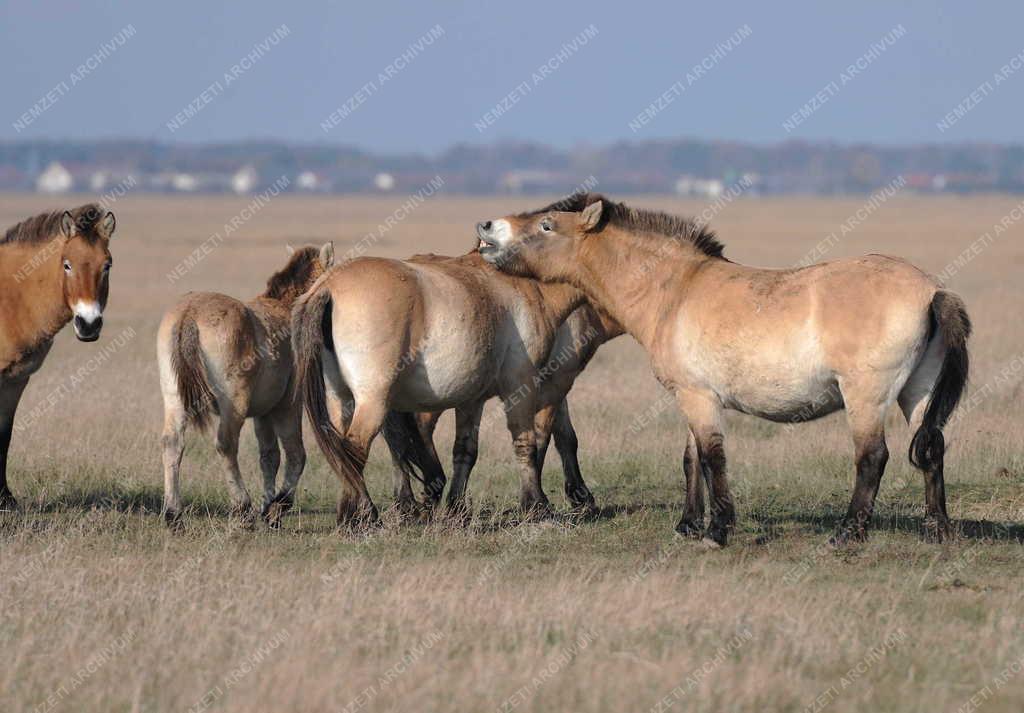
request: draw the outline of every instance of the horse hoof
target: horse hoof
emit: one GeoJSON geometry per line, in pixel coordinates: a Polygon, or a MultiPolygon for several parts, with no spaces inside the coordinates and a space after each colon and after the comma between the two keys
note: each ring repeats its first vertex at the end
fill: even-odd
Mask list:
{"type": "Polygon", "coordinates": [[[569,497],[570,507],[570,515],[578,518],[587,519],[596,517],[601,513],[595,502],[593,496],[588,494],[588,496],[581,498],[575,498],[569,497]]]}
{"type": "Polygon", "coordinates": [[[839,549],[847,546],[866,542],[868,538],[866,530],[862,528],[849,528],[841,527],[829,540],[829,545],[834,548],[839,549]]]}
{"type": "Polygon", "coordinates": [[[941,543],[949,541],[953,538],[953,532],[951,524],[948,519],[926,518],[923,527],[923,537],[926,542],[933,543],[941,543]]]}
{"type": "Polygon", "coordinates": [[[690,539],[698,539],[702,538],[704,531],[703,522],[682,520],[676,526],[675,531],[679,536],[690,539]]]}
{"type": "Polygon", "coordinates": [[[343,506],[339,507],[337,522],[337,526],[342,529],[346,529],[353,532],[366,532],[381,527],[382,523],[377,508],[371,504],[351,507],[343,506]]]}
{"type": "Polygon", "coordinates": [[[712,550],[718,550],[723,549],[724,543],[720,543],[709,536],[704,536],[701,540],[701,545],[707,549],[712,550]]]}
{"type": "Polygon", "coordinates": [[[702,540],[703,545],[711,549],[721,549],[727,545],[728,535],[728,528],[712,523],[706,531],[702,540]]]}
{"type": "Polygon", "coordinates": [[[0,512],[16,512],[19,508],[17,501],[9,490],[0,493],[0,512]]]}
{"type": "Polygon", "coordinates": [[[180,510],[166,510],[163,514],[165,524],[171,531],[176,532],[183,530],[184,524],[182,514],[180,510]]]}
{"type": "Polygon", "coordinates": [[[536,522],[556,519],[556,514],[547,501],[540,501],[529,506],[525,506],[522,508],[524,515],[523,521],[536,522]]]}

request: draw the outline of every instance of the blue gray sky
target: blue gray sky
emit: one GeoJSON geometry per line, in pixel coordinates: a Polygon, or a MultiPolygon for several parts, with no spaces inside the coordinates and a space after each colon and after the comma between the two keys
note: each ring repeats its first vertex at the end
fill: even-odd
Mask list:
{"type": "Polygon", "coordinates": [[[1024,4],[1017,2],[965,3],[961,1],[829,3],[539,2],[528,1],[215,3],[197,0],[157,3],[19,2],[0,2],[0,66],[5,67],[0,139],[137,138],[198,142],[259,138],[347,144],[382,152],[434,152],[463,141],[534,140],[561,147],[681,136],[763,142],[795,139],[879,142],[1024,141],[1021,113],[1024,90],[1024,4]],[[958,110],[960,115],[941,129],[943,118],[958,110]]]}

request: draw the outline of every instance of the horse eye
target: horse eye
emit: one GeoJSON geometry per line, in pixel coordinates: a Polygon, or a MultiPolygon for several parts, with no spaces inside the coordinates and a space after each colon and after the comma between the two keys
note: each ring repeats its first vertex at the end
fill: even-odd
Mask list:
{"type": "Polygon", "coordinates": [[[64,260],[63,263],[63,268],[66,273],[70,274],[72,270],[72,266],[68,260],[64,260]]]}
{"type": "Polygon", "coordinates": [[[109,272],[112,266],[112,262],[106,262],[103,266],[103,272],[109,272]]]}
{"type": "Polygon", "coordinates": [[[545,232],[550,232],[552,229],[552,223],[548,220],[543,220],[540,224],[541,230],[545,232]]]}

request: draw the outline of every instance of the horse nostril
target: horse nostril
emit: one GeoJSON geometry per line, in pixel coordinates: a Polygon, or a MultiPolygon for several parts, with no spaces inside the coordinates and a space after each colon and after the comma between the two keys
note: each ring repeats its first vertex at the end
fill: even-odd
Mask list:
{"type": "Polygon", "coordinates": [[[479,227],[485,232],[490,232],[492,225],[492,221],[488,220],[479,224],[479,227]]]}

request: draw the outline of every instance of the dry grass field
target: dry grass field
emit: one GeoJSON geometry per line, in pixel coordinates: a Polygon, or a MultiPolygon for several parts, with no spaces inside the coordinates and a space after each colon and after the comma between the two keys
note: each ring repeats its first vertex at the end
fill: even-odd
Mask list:
{"type": "MultiPolygon", "coordinates": [[[[931,198],[899,195],[871,211],[848,235],[829,240],[865,200],[739,199],[712,220],[734,261],[785,268],[823,245],[826,259],[869,252],[893,252],[937,274],[981,238],[978,254],[963,260],[947,283],[965,297],[975,325],[972,384],[960,418],[948,429],[947,485],[950,513],[961,526],[961,537],[943,546],[922,542],[923,483],[905,460],[909,431],[894,412],[889,429],[890,458],[870,542],[835,552],[824,545],[848,502],[854,472],[843,414],[793,428],[732,414],[726,441],[738,511],[738,530],[727,549],[713,552],[672,536],[681,506],[682,422],[651,375],[644,353],[626,337],[603,347],[571,396],[584,474],[604,511],[596,521],[519,524],[512,509],[519,494],[510,443],[494,402],[487,407],[480,459],[470,485],[475,516],[470,528],[400,524],[390,512],[382,529],[361,537],[334,530],[333,506],[339,488],[311,438],[297,507],[278,532],[230,521],[226,489],[210,442],[191,433],[182,472],[187,527],[169,533],[159,516],[162,484],[158,443],[162,414],[153,354],[161,312],[182,292],[203,288],[249,298],[287,257],[284,245],[333,240],[340,255],[365,240],[370,254],[455,253],[471,248],[474,221],[541,204],[539,200],[432,198],[381,230],[406,197],[342,198],[281,196],[250,212],[246,198],[127,197],[118,200],[111,295],[101,341],[82,345],[65,329],[23,398],[11,455],[10,482],[23,510],[0,516],[0,710],[5,711],[835,711],[1022,711],[1024,705],[1024,425],[1020,407],[1024,378],[1024,222],[984,239],[1020,202],[1015,197],[931,198]],[[211,250],[174,281],[168,277],[204,242],[211,250]],[[227,235],[225,229],[240,212],[252,213],[227,235]]],[[[59,205],[60,201],[32,196],[2,196],[0,226],[59,205]]],[[[390,504],[390,462],[379,440],[367,468],[376,503],[390,504]]],[[[255,439],[247,426],[240,456],[251,494],[259,494],[255,439]]],[[[559,461],[552,452],[544,479],[553,503],[564,508],[559,461]]],[[[635,203],[685,213],[700,211],[700,202],[651,197],[635,203]]],[[[453,434],[450,413],[439,428],[438,448],[447,458],[453,434]]]]}

